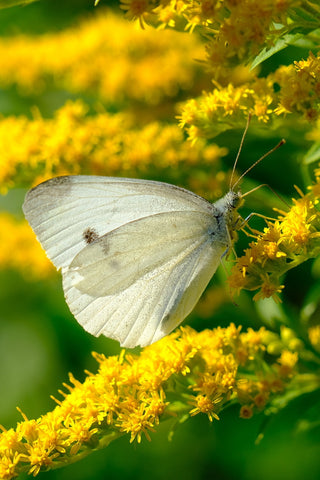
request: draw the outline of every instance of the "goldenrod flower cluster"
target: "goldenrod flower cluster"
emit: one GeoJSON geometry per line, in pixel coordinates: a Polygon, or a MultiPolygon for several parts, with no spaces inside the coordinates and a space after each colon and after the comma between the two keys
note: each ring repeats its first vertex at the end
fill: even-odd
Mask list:
{"type": "MultiPolygon", "coordinates": [[[[306,37],[310,32],[310,41],[316,44],[317,32],[320,22],[320,13],[316,2],[300,0],[291,1],[265,0],[230,1],[202,0],[191,1],[123,0],[120,5],[129,19],[138,19],[142,25],[149,23],[166,29],[187,30],[202,34],[206,41],[206,51],[205,66],[214,81],[215,87],[213,91],[206,91],[199,97],[195,98],[194,92],[190,95],[191,99],[180,106],[180,115],[181,125],[186,127],[191,141],[203,137],[210,138],[227,129],[242,126],[249,113],[260,122],[266,123],[293,112],[310,122],[318,118],[320,101],[318,84],[319,72],[319,57],[312,54],[305,60],[297,61],[288,66],[283,66],[263,78],[259,78],[256,70],[250,72],[249,63],[257,56],[261,55],[261,61],[267,57],[267,51],[280,49],[298,39],[293,32],[303,28],[306,37]],[[265,48],[265,57],[261,54],[265,48]]],[[[204,61],[203,54],[193,57],[204,61]]]]}
{"type": "Polygon", "coordinates": [[[228,279],[229,285],[232,291],[238,292],[242,289],[259,290],[254,299],[273,297],[278,302],[278,295],[285,286],[279,283],[282,276],[289,270],[310,258],[316,258],[320,253],[320,212],[317,207],[320,195],[316,194],[317,190],[318,182],[306,196],[298,189],[301,198],[294,199],[292,208],[287,212],[281,212],[277,221],[267,221],[268,226],[264,229],[263,233],[258,235],[256,241],[252,242],[245,251],[244,255],[238,258],[228,279]]]}
{"type": "Polygon", "coordinates": [[[190,139],[194,141],[202,137],[210,138],[231,127],[240,127],[250,114],[255,122],[269,123],[281,116],[293,114],[310,122],[318,119],[320,114],[320,92],[319,88],[320,66],[320,55],[315,56],[311,52],[308,58],[288,66],[282,66],[265,78],[257,78],[238,86],[230,83],[226,88],[216,88],[211,92],[205,93],[200,97],[189,100],[182,105],[179,118],[181,126],[186,127],[190,139]]]}
{"type": "Polygon", "coordinates": [[[273,82],[268,79],[261,78],[250,84],[246,84],[238,86],[231,84],[224,88],[217,88],[207,94],[206,92],[200,97],[189,100],[181,105],[181,112],[179,116],[180,126],[186,128],[189,138],[193,142],[201,138],[211,138],[224,131],[233,127],[239,127],[244,124],[245,120],[251,114],[253,121],[257,120],[264,123],[268,122],[275,109],[276,104],[274,91],[272,86],[273,82]]]}
{"type": "Polygon", "coordinates": [[[178,2],[174,0],[161,1],[163,0],[121,0],[121,8],[126,12],[126,16],[131,19],[139,19],[142,25],[147,22],[162,26],[167,26],[178,29],[184,28],[192,31],[199,30],[205,37],[207,41],[207,63],[214,78],[222,84],[228,83],[230,72],[237,63],[247,62],[260,52],[263,47],[273,48],[279,39],[285,38],[285,42],[290,43],[290,33],[299,28],[304,28],[305,34],[319,28],[320,12],[316,1],[294,0],[263,0],[259,1],[253,0],[238,1],[230,0],[219,1],[215,0],[182,0],[178,2]]]}
{"type": "MultiPolygon", "coordinates": [[[[209,167],[217,170],[220,165],[219,159],[226,154],[226,149],[213,145],[205,145],[201,143],[194,145],[184,141],[183,132],[175,125],[166,125],[156,121],[143,126],[137,125],[132,115],[126,113],[112,114],[101,112],[95,115],[89,115],[87,106],[81,100],[74,102],[69,102],[55,113],[53,119],[44,119],[36,111],[33,120],[22,117],[8,117],[0,120],[0,183],[3,191],[12,186],[36,184],[55,175],[87,173],[91,174],[133,176],[156,175],[157,171],[170,171],[173,178],[178,175],[179,166],[183,165],[186,182],[194,167],[209,167]]],[[[226,176],[220,175],[212,179],[210,186],[218,197],[226,181],[226,176]]],[[[194,175],[190,182],[194,188],[204,188],[194,175]]]]}
{"type": "Polygon", "coordinates": [[[61,32],[34,36],[20,35],[0,38],[0,84],[3,89],[15,84],[22,95],[38,94],[53,86],[63,88],[70,92],[87,95],[113,105],[131,106],[134,101],[153,106],[168,98],[176,96],[181,91],[195,87],[195,91],[200,92],[197,80],[201,67],[194,59],[204,59],[204,53],[201,41],[198,37],[173,31],[158,32],[151,30],[142,31],[119,16],[107,12],[82,21],[79,25],[61,32]]]}
{"type": "Polygon", "coordinates": [[[278,106],[275,111],[276,115],[291,113],[301,114],[309,121],[317,120],[319,117],[320,93],[319,88],[320,66],[320,53],[316,56],[310,53],[307,60],[295,61],[294,64],[287,67],[283,66],[278,69],[273,75],[274,83],[280,88],[278,102],[278,106]]]}
{"type": "MultiPolygon", "coordinates": [[[[285,342],[285,334],[282,338],[265,330],[241,332],[241,328],[231,324],[227,329],[218,328],[198,333],[190,328],[183,329],[146,348],[138,356],[123,352],[118,356],[106,357],[101,354],[93,354],[100,365],[97,374],[89,373],[82,384],[70,374],[70,384],[65,386],[66,392],[60,392],[64,398],[54,410],[35,420],[29,420],[25,414],[15,429],[4,430],[0,437],[0,479],[8,480],[25,471],[36,476],[39,472],[74,462],[93,451],[104,447],[123,434],[128,434],[131,441],[141,442],[143,435],[150,440],[150,433],[155,431],[159,423],[169,418],[175,418],[177,423],[183,418],[205,413],[210,421],[218,419],[229,404],[238,403],[240,408],[239,414],[243,418],[249,418],[269,405],[280,394],[295,387],[297,381],[303,382],[303,375],[299,371],[299,354],[288,347],[279,354],[268,347],[276,342],[285,342]],[[267,348],[272,362],[267,363],[265,354],[267,348]]],[[[316,376],[313,380],[315,389],[317,382],[316,376]]]]}

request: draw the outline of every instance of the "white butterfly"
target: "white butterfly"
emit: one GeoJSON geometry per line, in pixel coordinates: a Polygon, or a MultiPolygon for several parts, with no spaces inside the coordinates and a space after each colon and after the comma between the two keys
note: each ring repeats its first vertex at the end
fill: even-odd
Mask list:
{"type": "Polygon", "coordinates": [[[64,293],[68,306],[80,324],[90,333],[97,336],[101,334],[119,341],[122,347],[146,346],[169,334],[191,312],[218,266],[224,253],[232,246],[233,234],[238,225],[237,209],[241,202],[241,193],[230,190],[223,198],[212,204],[190,191],[168,184],[154,181],[94,176],[62,176],[46,181],[28,192],[23,207],[24,213],[41,244],[56,267],[62,271],[64,293]]]}

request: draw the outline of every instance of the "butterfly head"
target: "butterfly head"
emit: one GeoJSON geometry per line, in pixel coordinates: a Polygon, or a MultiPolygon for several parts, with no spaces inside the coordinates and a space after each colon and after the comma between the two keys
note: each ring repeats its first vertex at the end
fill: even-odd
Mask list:
{"type": "Polygon", "coordinates": [[[243,199],[241,191],[236,192],[232,190],[230,190],[224,197],[227,210],[232,211],[230,212],[237,210],[243,203],[243,199]]]}
{"type": "Polygon", "coordinates": [[[229,230],[234,231],[232,230],[237,230],[237,226],[239,225],[239,218],[241,218],[238,213],[238,209],[243,205],[244,201],[241,191],[235,191],[231,190],[224,196],[225,202],[225,215],[226,223],[229,227],[229,230]]]}
{"type": "Polygon", "coordinates": [[[213,204],[218,210],[226,219],[231,218],[235,215],[238,209],[243,203],[243,197],[241,191],[235,191],[231,189],[220,199],[213,204]]]}

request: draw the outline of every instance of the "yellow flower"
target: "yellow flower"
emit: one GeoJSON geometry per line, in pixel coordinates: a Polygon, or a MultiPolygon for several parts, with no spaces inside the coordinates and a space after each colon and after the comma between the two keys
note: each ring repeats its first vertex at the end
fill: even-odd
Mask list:
{"type": "Polygon", "coordinates": [[[320,352],[320,325],[315,325],[308,328],[308,334],[310,342],[315,349],[316,351],[320,352]]]}
{"type": "MultiPolygon", "coordinates": [[[[20,92],[25,95],[40,94],[54,83],[59,87],[78,94],[89,94],[98,100],[111,105],[112,110],[118,104],[139,102],[139,118],[143,115],[141,106],[146,105],[153,108],[167,98],[174,97],[186,89],[199,92],[196,81],[201,67],[194,59],[204,60],[205,53],[201,41],[197,36],[173,31],[159,31],[152,29],[142,30],[132,23],[108,10],[104,13],[97,9],[97,14],[93,15],[74,26],[57,33],[47,33],[43,35],[18,35],[0,38],[0,86],[7,88],[11,85],[16,85],[20,92]]],[[[127,16],[140,18],[142,23],[152,7],[153,2],[146,0],[128,0],[121,6],[127,9],[127,16]]]]}
{"type": "MultiPolygon", "coordinates": [[[[276,117],[294,113],[301,116],[309,122],[315,122],[319,115],[320,89],[318,85],[318,80],[320,73],[320,56],[309,55],[306,61],[296,62],[292,65],[279,67],[276,71],[271,73],[265,78],[259,78],[255,75],[250,80],[238,85],[234,82],[216,88],[211,92],[204,92],[200,98],[188,100],[181,106],[180,121],[181,126],[185,127],[191,140],[203,137],[210,138],[231,127],[236,128],[244,123],[249,114],[259,122],[268,123],[275,121],[276,117]],[[274,88],[274,84],[278,85],[278,92],[274,88]]],[[[214,55],[218,55],[215,50],[214,55]]]]}
{"type": "Polygon", "coordinates": [[[232,291],[238,294],[241,289],[260,290],[253,298],[255,300],[272,297],[279,302],[278,294],[285,288],[280,283],[281,276],[289,270],[310,258],[315,258],[320,252],[320,213],[316,206],[318,200],[314,196],[312,191],[305,195],[298,189],[301,198],[293,200],[293,205],[289,212],[284,212],[277,210],[280,215],[274,222],[268,221],[268,226],[246,250],[244,255],[238,258],[232,269],[228,282],[232,291]]]}
{"type": "Polygon", "coordinates": [[[18,467],[18,465],[21,459],[21,457],[19,453],[10,449],[8,449],[2,453],[2,457],[0,461],[0,478],[4,480],[9,480],[15,477],[16,477],[16,471],[18,467]]]}
{"type": "MultiPolygon", "coordinates": [[[[227,77],[226,70],[232,71],[234,64],[245,58],[249,58],[258,53],[261,45],[274,43],[279,36],[285,33],[288,22],[294,22],[290,17],[290,7],[295,18],[297,14],[293,7],[298,6],[303,10],[300,1],[292,2],[263,0],[259,2],[252,0],[244,2],[235,2],[231,0],[220,2],[211,0],[195,1],[182,0],[178,2],[159,2],[158,8],[153,10],[152,21],[158,20],[163,25],[168,24],[172,26],[185,22],[185,28],[192,32],[198,29],[205,33],[207,39],[208,65],[215,79],[221,83],[222,79],[227,77]],[[280,23],[284,26],[280,31],[274,28],[274,22],[280,23]],[[169,12],[176,17],[173,22],[169,12]]],[[[141,2],[140,6],[143,11],[148,12],[148,7],[141,2]]],[[[314,25],[316,29],[316,20],[314,25]]]]}
{"type": "Polygon", "coordinates": [[[204,395],[197,395],[194,399],[193,403],[197,406],[194,408],[189,412],[191,416],[193,416],[199,413],[203,413],[207,414],[210,421],[211,421],[212,423],[213,419],[219,420],[219,417],[215,411],[218,407],[219,403],[221,403],[222,398],[218,396],[217,397],[213,399],[208,397],[204,395]]]}
{"type": "Polygon", "coordinates": [[[282,222],[281,226],[282,236],[278,243],[284,242],[287,249],[289,245],[291,250],[295,250],[298,252],[307,246],[311,239],[316,238],[320,236],[320,232],[314,231],[313,222],[319,220],[319,213],[315,208],[314,200],[307,196],[302,196],[302,198],[298,200],[294,199],[294,205],[290,211],[283,216],[279,217],[282,222]]]}
{"type": "Polygon", "coordinates": [[[265,244],[263,251],[263,255],[267,258],[274,260],[281,257],[285,257],[286,255],[287,254],[279,249],[279,245],[275,242],[269,242],[265,244]]]}
{"type": "Polygon", "coordinates": [[[296,112],[303,114],[306,120],[311,121],[315,121],[319,115],[319,104],[320,92],[319,88],[320,56],[316,57],[310,52],[308,59],[297,62],[290,66],[284,66],[279,68],[274,74],[274,80],[280,86],[279,99],[279,104],[275,111],[277,115],[296,112]]]}
{"type": "Polygon", "coordinates": [[[282,292],[284,285],[280,285],[276,282],[271,279],[269,275],[265,274],[267,275],[262,275],[262,282],[260,286],[260,290],[253,298],[253,300],[257,301],[257,300],[271,297],[277,302],[281,301],[277,294],[282,292]]]}
{"type": "Polygon", "coordinates": [[[280,378],[287,378],[293,375],[294,374],[294,370],[298,361],[298,353],[296,352],[291,352],[287,350],[283,350],[280,357],[277,361],[279,365],[277,365],[278,370],[280,378]]]}
{"type": "MultiPolygon", "coordinates": [[[[183,164],[186,176],[193,178],[192,169],[199,164],[219,167],[219,159],[226,154],[226,149],[213,145],[208,146],[201,142],[195,145],[185,141],[183,133],[177,126],[158,123],[150,123],[145,126],[138,126],[130,114],[110,114],[103,112],[93,116],[88,115],[88,107],[81,101],[67,103],[56,112],[53,119],[43,119],[38,112],[34,120],[29,120],[24,117],[17,118],[11,117],[0,120],[0,156],[1,160],[0,181],[3,189],[16,185],[38,183],[56,175],[87,173],[94,174],[137,176],[144,176],[146,171],[150,169],[154,172],[169,168],[173,171],[183,164]]],[[[211,186],[219,193],[227,181],[226,177],[216,176],[211,186]]]]}
{"type": "Polygon", "coordinates": [[[230,400],[241,404],[241,417],[249,418],[254,412],[262,409],[276,393],[290,386],[289,379],[297,370],[291,370],[290,375],[283,376],[283,368],[293,367],[294,356],[283,355],[277,363],[268,366],[263,356],[265,350],[262,341],[265,335],[264,330],[241,333],[241,328],[232,324],[225,329],[219,328],[198,333],[190,328],[183,328],[141,351],[140,355],[127,354],[123,351],[120,355],[107,358],[101,354],[93,354],[100,365],[97,373],[88,373],[84,383],[79,382],[70,374],[70,385],[64,385],[67,391],[54,410],[35,420],[30,420],[21,412],[23,421],[18,424],[16,429],[4,430],[0,437],[0,466],[1,478],[10,479],[24,471],[37,475],[40,471],[59,467],[82,457],[95,449],[102,448],[123,434],[128,434],[130,441],[141,442],[143,435],[150,441],[150,432],[155,432],[159,422],[170,416],[178,418],[200,414],[206,414],[210,421],[217,420],[230,400]],[[238,353],[241,349],[248,352],[241,365],[238,362],[238,353]],[[261,365],[269,372],[268,376],[262,376],[261,365]],[[250,369],[250,380],[246,380],[246,373],[250,369]],[[156,379],[153,383],[152,374],[156,379]]]}
{"type": "Polygon", "coordinates": [[[181,112],[179,117],[181,126],[186,128],[189,136],[191,140],[203,137],[210,138],[231,127],[240,127],[250,114],[252,118],[265,123],[269,121],[274,111],[276,97],[273,88],[273,80],[254,77],[251,82],[236,86],[230,83],[225,88],[216,88],[211,92],[204,92],[202,96],[196,99],[187,100],[181,107],[181,112]]]}
{"type": "Polygon", "coordinates": [[[138,19],[142,28],[144,23],[143,21],[147,14],[152,11],[153,5],[149,0],[121,0],[120,8],[126,11],[126,16],[130,19],[134,20],[138,19]]]}
{"type": "Polygon", "coordinates": [[[34,234],[26,221],[19,222],[9,214],[5,213],[0,213],[0,269],[12,268],[21,271],[28,281],[34,278],[44,277],[53,274],[54,270],[51,263],[47,258],[45,253],[40,246],[35,240],[34,234]]]}

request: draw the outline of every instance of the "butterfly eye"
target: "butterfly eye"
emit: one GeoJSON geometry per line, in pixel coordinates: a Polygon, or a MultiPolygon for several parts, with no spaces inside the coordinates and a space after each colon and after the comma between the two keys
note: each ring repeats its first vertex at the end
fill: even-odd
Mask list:
{"type": "Polygon", "coordinates": [[[230,203],[231,208],[236,209],[238,209],[241,204],[243,203],[242,196],[241,192],[240,191],[236,193],[235,192],[231,192],[233,193],[233,196],[230,203]]]}

